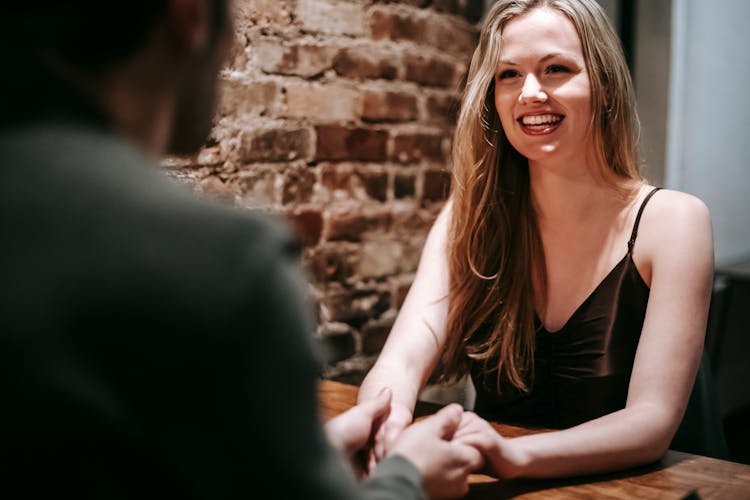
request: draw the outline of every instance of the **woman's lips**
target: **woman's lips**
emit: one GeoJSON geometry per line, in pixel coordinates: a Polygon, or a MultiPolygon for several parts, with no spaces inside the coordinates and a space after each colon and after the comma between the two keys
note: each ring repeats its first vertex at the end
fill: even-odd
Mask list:
{"type": "Polygon", "coordinates": [[[518,122],[525,133],[532,135],[541,135],[550,133],[557,129],[565,118],[564,115],[553,113],[544,113],[546,114],[523,115],[517,119],[518,122]]]}

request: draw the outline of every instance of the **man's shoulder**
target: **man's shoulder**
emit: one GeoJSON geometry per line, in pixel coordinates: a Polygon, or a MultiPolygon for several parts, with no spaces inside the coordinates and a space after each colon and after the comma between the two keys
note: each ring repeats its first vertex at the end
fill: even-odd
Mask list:
{"type": "Polygon", "coordinates": [[[5,163],[0,184],[0,197],[10,209],[36,221],[34,229],[21,221],[13,227],[20,241],[29,246],[38,244],[40,248],[28,248],[51,257],[62,266],[84,273],[97,272],[119,277],[145,275],[151,278],[145,287],[167,287],[172,292],[206,289],[230,291],[262,281],[261,275],[278,266],[297,261],[298,249],[287,224],[282,220],[267,214],[238,209],[200,197],[159,171],[158,162],[117,136],[101,130],[52,126],[32,128],[0,135],[0,151],[5,163]],[[29,236],[31,231],[44,233],[43,242],[29,236]]]}

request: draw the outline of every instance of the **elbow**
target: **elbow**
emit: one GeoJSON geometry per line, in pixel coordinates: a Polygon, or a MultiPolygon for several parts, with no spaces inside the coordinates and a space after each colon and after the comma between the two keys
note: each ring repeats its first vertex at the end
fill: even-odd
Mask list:
{"type": "Polygon", "coordinates": [[[636,445],[635,460],[639,464],[651,463],[659,460],[665,455],[669,448],[680,422],[679,416],[675,413],[656,406],[648,405],[640,415],[640,424],[638,427],[642,430],[638,444],[636,445]]]}
{"type": "Polygon", "coordinates": [[[648,438],[641,449],[641,463],[645,464],[654,462],[660,460],[668,451],[677,426],[673,424],[672,419],[663,419],[654,419],[653,423],[652,432],[648,434],[648,438]]]}
{"type": "Polygon", "coordinates": [[[655,462],[661,459],[665,455],[669,448],[670,440],[658,440],[657,442],[653,443],[648,446],[643,450],[643,454],[641,462],[644,464],[655,462]]]}

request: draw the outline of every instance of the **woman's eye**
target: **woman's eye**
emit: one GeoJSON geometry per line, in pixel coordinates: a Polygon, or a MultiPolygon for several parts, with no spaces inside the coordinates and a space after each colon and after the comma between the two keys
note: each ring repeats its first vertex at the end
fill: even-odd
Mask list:
{"type": "Polygon", "coordinates": [[[499,72],[497,77],[499,80],[512,78],[518,76],[518,72],[516,70],[512,70],[508,69],[510,70],[504,70],[500,72],[499,72]]]}
{"type": "Polygon", "coordinates": [[[570,72],[569,68],[565,66],[557,64],[554,64],[547,67],[546,72],[549,74],[562,73],[566,73],[570,72]]]}

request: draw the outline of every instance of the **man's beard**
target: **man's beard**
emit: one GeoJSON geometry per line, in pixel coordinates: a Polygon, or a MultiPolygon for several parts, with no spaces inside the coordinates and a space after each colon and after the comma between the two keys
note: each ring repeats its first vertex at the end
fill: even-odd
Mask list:
{"type": "Polygon", "coordinates": [[[176,155],[190,155],[198,152],[206,140],[211,130],[216,109],[217,92],[219,72],[225,63],[232,40],[233,27],[232,12],[232,1],[216,1],[211,3],[212,9],[212,20],[210,40],[204,52],[196,55],[191,66],[186,70],[181,85],[177,91],[170,141],[168,147],[168,153],[176,155]]]}
{"type": "Polygon", "coordinates": [[[183,83],[178,92],[176,99],[172,130],[168,150],[168,154],[179,155],[190,155],[198,152],[207,139],[213,125],[213,119],[215,112],[219,65],[215,62],[207,59],[216,59],[215,54],[195,63],[186,74],[183,83]]]}

